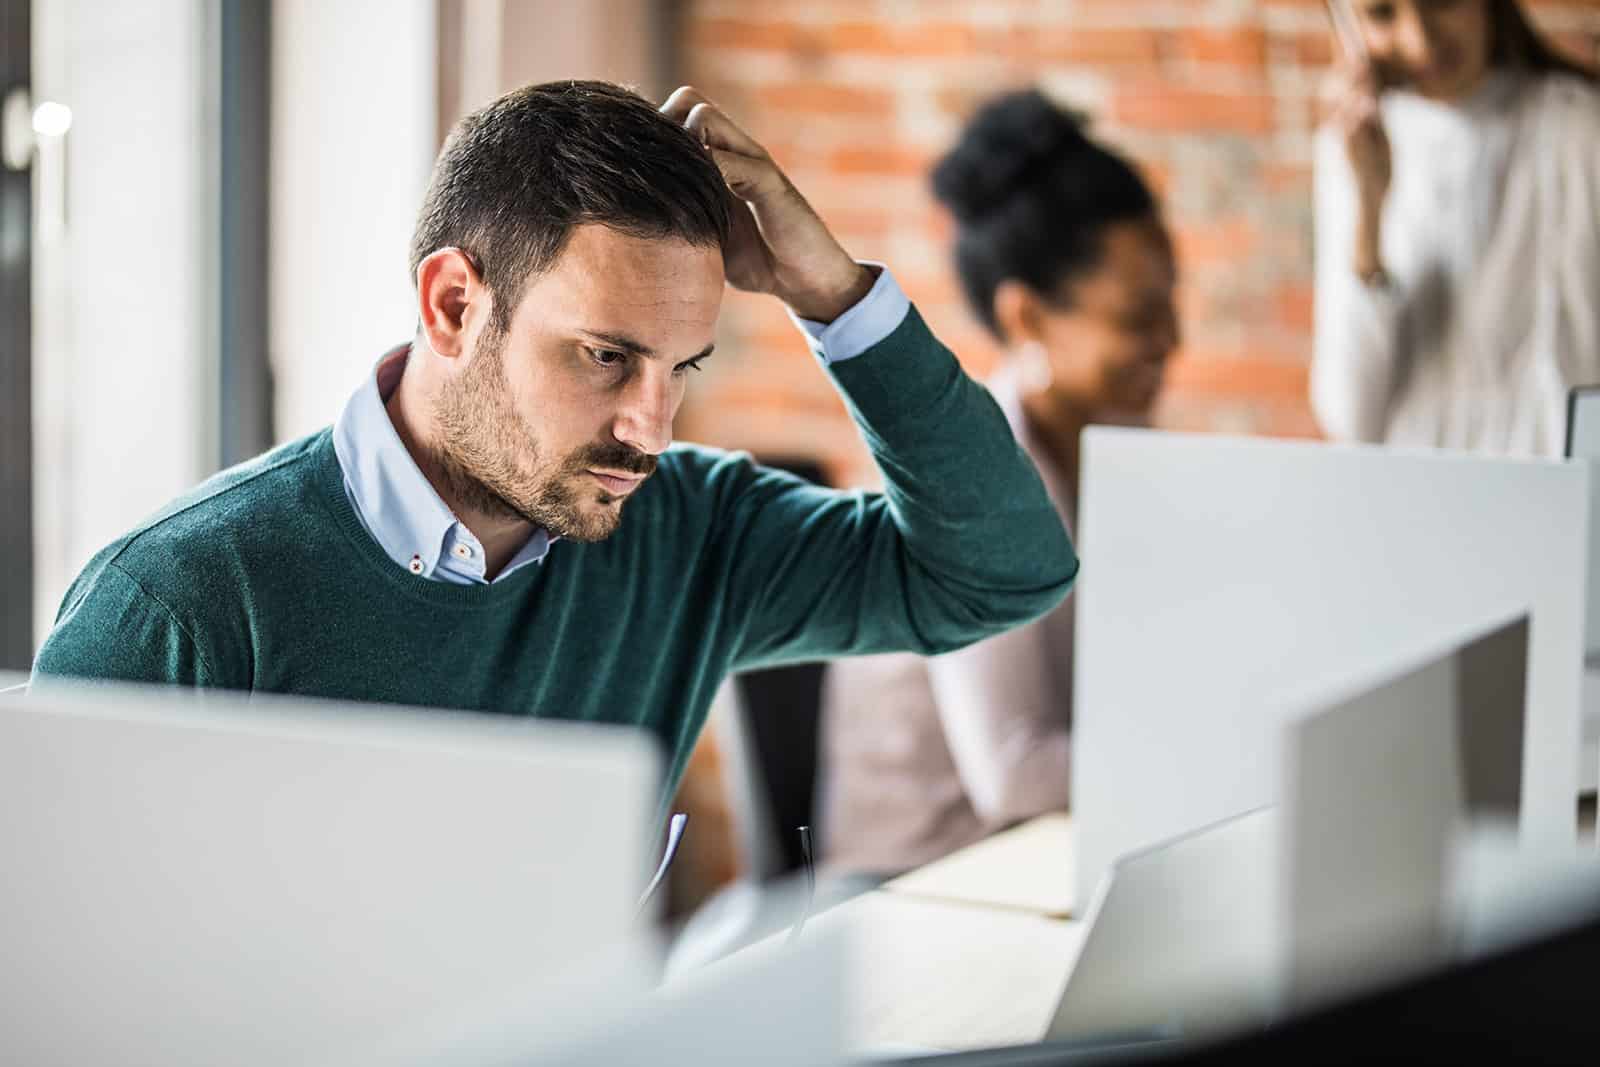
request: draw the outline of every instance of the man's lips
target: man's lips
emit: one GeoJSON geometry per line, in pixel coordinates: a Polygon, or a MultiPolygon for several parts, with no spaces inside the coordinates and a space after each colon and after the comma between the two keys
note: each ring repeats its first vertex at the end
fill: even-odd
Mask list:
{"type": "Polygon", "coordinates": [[[645,475],[628,473],[610,472],[589,469],[588,473],[593,477],[610,493],[616,496],[626,495],[638,487],[645,479],[645,475]]]}

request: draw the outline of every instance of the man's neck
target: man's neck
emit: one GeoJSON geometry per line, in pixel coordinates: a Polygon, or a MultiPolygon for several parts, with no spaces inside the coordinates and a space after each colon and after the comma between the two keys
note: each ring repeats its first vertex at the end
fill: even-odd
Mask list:
{"type": "Polygon", "coordinates": [[[430,398],[430,384],[408,358],[408,366],[396,386],[384,402],[386,412],[400,440],[420,470],[443,502],[480,543],[484,552],[485,578],[492,582],[536,532],[535,526],[521,519],[490,514],[471,507],[461,500],[435,459],[437,438],[437,427],[430,398]]]}

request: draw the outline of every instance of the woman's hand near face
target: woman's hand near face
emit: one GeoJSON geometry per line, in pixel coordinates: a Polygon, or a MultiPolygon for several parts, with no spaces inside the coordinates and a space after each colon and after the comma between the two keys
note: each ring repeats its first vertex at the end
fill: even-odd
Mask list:
{"type": "Polygon", "coordinates": [[[1380,79],[1370,61],[1344,65],[1336,70],[1324,95],[1327,121],[1340,137],[1355,179],[1359,202],[1354,267],[1364,278],[1382,269],[1378,242],[1382,212],[1392,178],[1391,146],[1383,124],[1379,104],[1380,79]]]}

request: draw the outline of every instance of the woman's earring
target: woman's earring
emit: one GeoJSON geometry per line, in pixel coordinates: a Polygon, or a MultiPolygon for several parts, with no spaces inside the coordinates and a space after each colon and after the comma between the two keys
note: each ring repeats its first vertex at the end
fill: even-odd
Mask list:
{"type": "Polygon", "coordinates": [[[1053,383],[1053,371],[1046,348],[1043,344],[1037,341],[1026,341],[1017,349],[1016,358],[1019,370],[1019,382],[1024,392],[1035,393],[1047,391],[1053,383]]]}

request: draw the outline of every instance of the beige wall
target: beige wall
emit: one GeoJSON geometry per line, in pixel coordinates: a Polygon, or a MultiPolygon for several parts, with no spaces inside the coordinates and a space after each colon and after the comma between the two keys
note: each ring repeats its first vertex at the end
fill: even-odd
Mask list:
{"type": "Polygon", "coordinates": [[[669,90],[669,2],[651,0],[439,0],[440,84],[439,107],[441,139],[455,119],[506,91],[525,84],[565,79],[604,79],[631,85],[656,100],[669,90]]]}
{"type": "Polygon", "coordinates": [[[270,289],[271,359],[275,381],[275,430],[282,441],[328,425],[386,347],[408,340],[417,319],[407,265],[409,239],[436,148],[436,8],[432,0],[276,0],[273,13],[272,74],[270,289]]]}
{"type": "MultiPolygon", "coordinates": [[[[62,145],[65,185],[36,190],[36,201],[64,196],[64,226],[40,223],[34,262],[35,644],[44,639],[69,582],[94,552],[209,472],[215,430],[206,398],[211,364],[204,349],[204,217],[197,207],[207,196],[201,157],[207,122],[201,55],[205,10],[194,0],[151,0],[134,6],[88,0],[54,0],[34,6],[35,99],[59,101],[73,110],[74,122],[62,145]]],[[[54,168],[40,167],[35,180],[54,180],[54,168]]]]}

